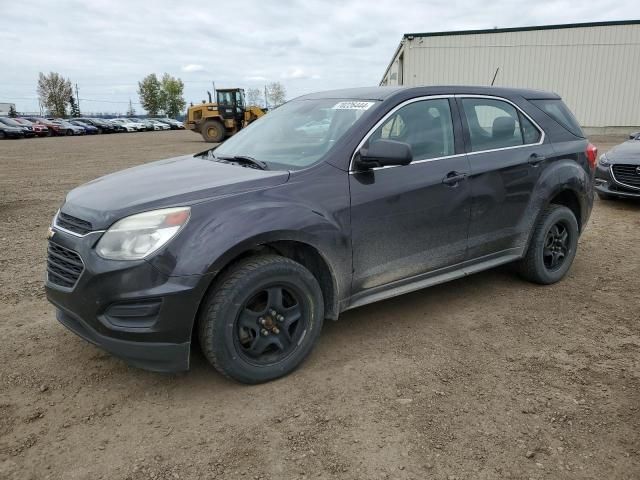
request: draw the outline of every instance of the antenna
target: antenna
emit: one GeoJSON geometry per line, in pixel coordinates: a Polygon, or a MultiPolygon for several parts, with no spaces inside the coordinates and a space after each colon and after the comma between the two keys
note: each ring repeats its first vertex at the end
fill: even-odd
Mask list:
{"type": "Polygon", "coordinates": [[[491,86],[494,86],[495,81],[497,76],[500,69],[499,66],[496,70],[491,83],[491,86]]]}
{"type": "Polygon", "coordinates": [[[79,113],[80,111],[80,105],[79,101],[78,86],[76,82],[75,84],[76,102],[79,113]]]}

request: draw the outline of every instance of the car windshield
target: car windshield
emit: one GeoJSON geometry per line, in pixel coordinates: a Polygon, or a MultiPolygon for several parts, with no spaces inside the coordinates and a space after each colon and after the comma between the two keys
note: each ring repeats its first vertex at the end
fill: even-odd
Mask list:
{"type": "Polygon", "coordinates": [[[380,102],[343,99],[309,99],[289,102],[277,108],[239,132],[214,150],[215,157],[231,158],[236,157],[251,157],[267,164],[269,169],[301,169],[309,166],[316,162],[331,149],[334,144],[339,140],[366,111],[372,108],[380,102]]]}

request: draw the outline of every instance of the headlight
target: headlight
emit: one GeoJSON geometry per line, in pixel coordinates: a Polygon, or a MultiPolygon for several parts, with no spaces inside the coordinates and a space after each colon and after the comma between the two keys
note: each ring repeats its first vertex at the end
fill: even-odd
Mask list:
{"type": "Polygon", "coordinates": [[[605,154],[602,154],[599,159],[599,164],[602,166],[606,166],[610,165],[610,164],[605,154]]]}
{"type": "Polygon", "coordinates": [[[113,225],[108,230],[101,238],[96,247],[97,254],[105,259],[118,260],[136,260],[144,258],[156,251],[175,237],[187,222],[190,216],[190,207],[176,207],[146,212],[130,216],[120,220],[113,225]]]}

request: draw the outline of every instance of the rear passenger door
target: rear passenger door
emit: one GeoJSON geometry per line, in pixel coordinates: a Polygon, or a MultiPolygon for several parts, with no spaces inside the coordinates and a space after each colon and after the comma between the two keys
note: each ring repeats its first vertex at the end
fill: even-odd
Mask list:
{"type": "Polygon", "coordinates": [[[481,96],[458,96],[457,101],[460,109],[465,132],[465,143],[470,164],[471,212],[467,259],[474,259],[494,254],[513,254],[526,243],[527,238],[525,214],[542,165],[553,153],[551,145],[544,142],[544,133],[526,114],[513,103],[501,98],[481,96]]]}

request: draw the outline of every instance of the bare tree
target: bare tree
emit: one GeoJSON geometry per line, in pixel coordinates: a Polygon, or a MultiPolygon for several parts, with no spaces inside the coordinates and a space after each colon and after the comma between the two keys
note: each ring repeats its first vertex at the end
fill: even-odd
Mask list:
{"type": "Polygon", "coordinates": [[[276,107],[284,103],[286,99],[286,91],[284,86],[279,82],[273,82],[266,86],[268,99],[272,106],[276,107]]]}
{"type": "Polygon", "coordinates": [[[66,107],[69,100],[73,93],[70,80],[64,78],[59,74],[55,72],[50,72],[47,76],[40,72],[39,76],[37,89],[41,104],[47,109],[52,116],[58,117],[62,117],[66,116],[66,107]]]}
{"type": "Polygon", "coordinates": [[[251,88],[247,90],[247,105],[251,105],[258,106],[263,102],[261,102],[262,98],[262,95],[260,90],[256,88],[251,88]]]}

